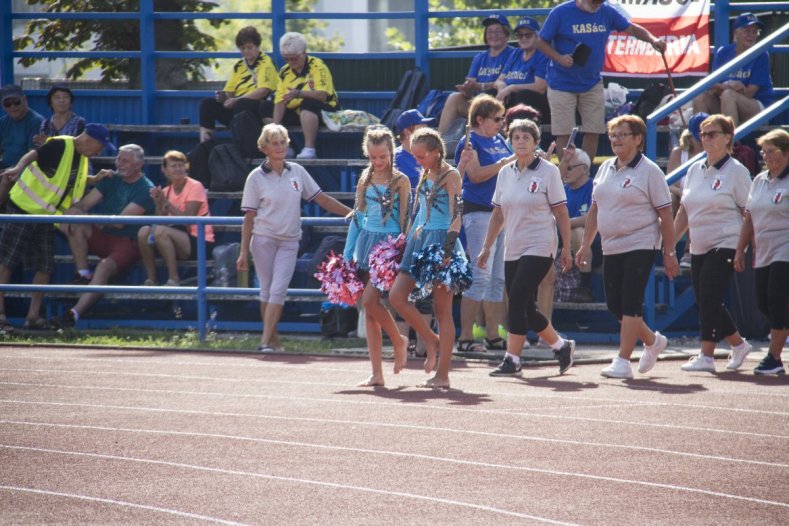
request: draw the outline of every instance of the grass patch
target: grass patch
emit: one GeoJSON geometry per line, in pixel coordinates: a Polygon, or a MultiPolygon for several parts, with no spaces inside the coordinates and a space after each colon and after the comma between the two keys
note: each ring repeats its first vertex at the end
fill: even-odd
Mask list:
{"type": "MultiPolygon", "coordinates": [[[[121,348],[151,348],[188,350],[254,351],[260,343],[260,335],[256,333],[209,332],[204,342],[200,341],[197,331],[159,331],[124,329],[117,328],[106,330],[93,330],[89,333],[80,331],[38,332],[18,330],[11,336],[0,336],[0,343],[29,345],[44,344],[90,345],[105,346],[121,348]]],[[[347,338],[324,340],[317,336],[297,335],[283,335],[282,342],[288,352],[317,353],[327,353],[336,349],[366,348],[365,340],[357,338],[347,338]]]]}

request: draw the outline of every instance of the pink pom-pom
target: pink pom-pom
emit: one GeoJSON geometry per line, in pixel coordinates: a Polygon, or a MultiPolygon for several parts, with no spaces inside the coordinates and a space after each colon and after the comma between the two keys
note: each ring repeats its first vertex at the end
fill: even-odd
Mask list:
{"type": "Polygon", "coordinates": [[[394,238],[390,235],[378,244],[371,250],[368,258],[369,264],[369,275],[371,284],[381,291],[386,292],[390,290],[399,271],[406,243],[405,235],[401,234],[394,238]]]}
{"type": "Polygon", "coordinates": [[[358,277],[355,262],[346,260],[332,251],[328,255],[327,259],[318,266],[317,271],[314,275],[321,283],[320,290],[326,294],[331,303],[342,303],[348,305],[354,305],[361,296],[365,286],[358,277]]]}

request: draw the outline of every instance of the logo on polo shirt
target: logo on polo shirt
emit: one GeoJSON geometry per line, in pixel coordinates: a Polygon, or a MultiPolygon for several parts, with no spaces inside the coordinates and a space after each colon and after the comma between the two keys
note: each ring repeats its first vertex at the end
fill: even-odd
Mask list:
{"type": "Polygon", "coordinates": [[[527,190],[531,193],[536,193],[539,189],[539,185],[542,179],[541,178],[533,177],[527,190]]]}
{"type": "Polygon", "coordinates": [[[625,178],[621,184],[621,187],[624,188],[628,188],[632,185],[632,181],[631,178],[627,177],[629,178],[625,178]]]}
{"type": "Polygon", "coordinates": [[[290,178],[290,182],[291,186],[295,191],[300,192],[301,190],[299,181],[295,178],[290,178]]]}
{"type": "Polygon", "coordinates": [[[784,189],[778,189],[774,195],[771,201],[775,204],[780,204],[782,201],[783,195],[785,191],[784,189]]]}
{"type": "Polygon", "coordinates": [[[721,180],[718,178],[716,178],[713,182],[711,186],[711,189],[715,191],[719,190],[721,188],[722,184],[721,180]]]}

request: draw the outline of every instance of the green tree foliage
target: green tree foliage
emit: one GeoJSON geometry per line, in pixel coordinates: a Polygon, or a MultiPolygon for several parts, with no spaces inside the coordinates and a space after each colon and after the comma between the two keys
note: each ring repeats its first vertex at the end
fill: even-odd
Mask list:
{"type": "MultiPolygon", "coordinates": [[[[446,47],[470,45],[478,45],[483,43],[483,35],[479,17],[456,17],[454,18],[435,18],[430,20],[430,27],[429,44],[431,49],[446,47]]],[[[561,3],[566,0],[429,0],[430,11],[496,10],[501,9],[546,8],[561,3]]],[[[387,36],[392,47],[399,50],[414,50],[413,42],[408,42],[399,30],[395,28],[387,28],[387,36]]],[[[518,21],[516,16],[508,17],[512,24],[518,21]]]]}
{"type": "MultiPolygon", "coordinates": [[[[25,34],[14,41],[15,49],[31,48],[53,51],[87,50],[102,51],[139,51],[140,33],[139,23],[134,20],[111,20],[89,19],[57,20],[39,19],[28,22],[25,34]]],[[[194,20],[158,20],[155,24],[155,48],[160,51],[171,50],[212,50],[216,48],[216,40],[210,33],[199,30],[194,20]]],[[[140,87],[140,73],[139,60],[122,58],[114,59],[85,58],[78,60],[67,69],[66,76],[70,79],[81,79],[89,69],[100,67],[102,81],[109,82],[127,79],[131,87],[140,87]]],[[[139,0],[27,0],[28,5],[41,5],[45,12],[115,12],[138,11],[139,0]]],[[[157,60],[157,84],[159,88],[172,88],[181,86],[188,81],[204,80],[203,67],[209,65],[211,61],[204,59],[183,60],[157,60]]],[[[216,2],[199,0],[154,0],[154,10],[161,12],[209,12],[216,7],[216,2]]],[[[21,59],[21,65],[28,66],[45,58],[30,57],[21,59]]],[[[207,23],[215,29],[226,23],[222,20],[212,20],[207,23]]]]}

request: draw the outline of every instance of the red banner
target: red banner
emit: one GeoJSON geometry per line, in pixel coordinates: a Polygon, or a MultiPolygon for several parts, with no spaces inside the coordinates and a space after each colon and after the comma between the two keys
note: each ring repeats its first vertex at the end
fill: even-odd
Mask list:
{"type": "MultiPolygon", "coordinates": [[[[666,60],[673,76],[704,76],[708,73],[710,56],[709,23],[709,0],[609,0],[610,4],[624,12],[631,21],[644,27],[657,37],[667,43],[666,60]]],[[[612,32],[609,38],[606,50],[606,58],[603,72],[604,76],[625,77],[665,77],[665,66],[660,55],[651,45],[625,33],[612,32]]]]}

